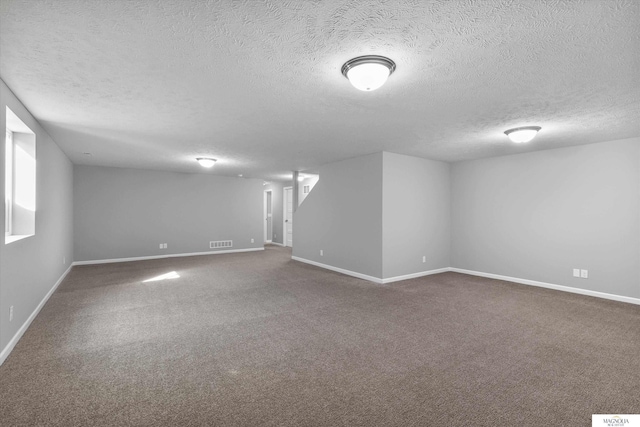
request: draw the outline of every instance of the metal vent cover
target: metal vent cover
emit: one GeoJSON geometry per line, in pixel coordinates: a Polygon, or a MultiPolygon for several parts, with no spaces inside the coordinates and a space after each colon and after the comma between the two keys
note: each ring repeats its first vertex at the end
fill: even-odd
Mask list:
{"type": "Polygon", "coordinates": [[[231,240],[224,240],[222,241],[210,241],[210,248],[213,249],[225,248],[229,248],[233,247],[233,241],[231,240]]]}

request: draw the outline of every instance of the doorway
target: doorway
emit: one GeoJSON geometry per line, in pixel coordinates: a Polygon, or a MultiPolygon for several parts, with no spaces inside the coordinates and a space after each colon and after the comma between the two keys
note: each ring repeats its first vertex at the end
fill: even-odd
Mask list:
{"type": "Polygon", "coordinates": [[[284,187],[283,208],[283,223],[284,237],[283,241],[285,246],[292,247],[293,237],[293,187],[284,187]]]}
{"type": "Polygon", "coordinates": [[[265,220],[264,227],[264,243],[272,243],[273,229],[273,223],[272,200],[272,190],[266,190],[264,193],[264,216],[265,220]]]}

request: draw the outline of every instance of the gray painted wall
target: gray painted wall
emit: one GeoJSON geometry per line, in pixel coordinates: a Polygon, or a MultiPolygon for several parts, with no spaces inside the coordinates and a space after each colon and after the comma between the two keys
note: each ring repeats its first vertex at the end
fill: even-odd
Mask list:
{"type": "Polygon", "coordinates": [[[452,262],[455,267],[638,298],[640,294],[640,138],[456,163],[452,167],[452,262]],[[572,278],[572,268],[589,269],[589,279],[572,278]]]}
{"type": "Polygon", "coordinates": [[[215,251],[209,248],[209,242],[216,240],[233,240],[233,249],[263,248],[263,180],[225,177],[203,174],[187,174],[116,168],[75,165],[74,170],[74,200],[75,252],[76,261],[124,258],[215,251]],[[159,249],[159,243],[168,243],[168,249],[159,249]]]}
{"type": "Polygon", "coordinates": [[[447,163],[385,152],[383,158],[383,279],[442,268],[450,267],[451,214],[450,191],[450,165],[447,163]],[[426,262],[421,261],[426,255],[426,262]]]}
{"type": "Polygon", "coordinates": [[[375,277],[382,278],[382,152],[322,166],[319,171],[320,179],[313,190],[294,214],[293,223],[293,255],[302,258],[375,277]],[[321,248],[324,252],[324,256],[318,255],[321,248]]]}
{"type": "MultiPolygon", "coordinates": [[[[9,342],[70,265],[73,260],[73,173],[72,164],[51,138],[14,95],[4,82],[0,81],[0,128],[6,129],[6,105],[36,134],[36,215],[35,235],[9,244],[0,243],[0,350],[4,349],[9,342]],[[9,323],[9,308],[14,305],[14,319],[9,323]]],[[[4,189],[4,131],[0,153],[0,188],[4,189]]],[[[0,212],[0,219],[4,225],[4,208],[0,212]]]]}

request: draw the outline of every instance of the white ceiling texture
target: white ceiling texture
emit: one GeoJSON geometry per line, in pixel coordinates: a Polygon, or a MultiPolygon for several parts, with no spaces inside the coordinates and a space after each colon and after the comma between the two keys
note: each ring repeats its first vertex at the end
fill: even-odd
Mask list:
{"type": "Polygon", "coordinates": [[[289,177],[292,170],[302,170],[382,150],[448,162],[640,136],[640,2],[636,0],[499,0],[433,1],[333,0],[321,1],[89,0],[0,0],[0,76],[36,117],[74,163],[275,179],[289,177]],[[395,60],[398,68],[381,89],[363,93],[353,88],[340,72],[342,64],[353,57],[370,54],[383,55],[395,60]],[[542,132],[529,144],[514,145],[502,132],[523,125],[542,125],[542,132]],[[202,169],[193,158],[207,155],[220,160],[212,171],[202,169]]]}

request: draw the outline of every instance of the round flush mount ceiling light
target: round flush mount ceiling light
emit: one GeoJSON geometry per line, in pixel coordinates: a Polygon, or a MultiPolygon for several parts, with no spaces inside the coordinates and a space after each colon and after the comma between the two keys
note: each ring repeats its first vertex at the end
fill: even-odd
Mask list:
{"type": "Polygon", "coordinates": [[[512,142],[517,143],[525,143],[531,141],[537,134],[542,128],[538,126],[525,126],[527,127],[522,127],[510,129],[504,132],[509,138],[512,142]]]}
{"type": "Polygon", "coordinates": [[[383,85],[391,74],[396,70],[396,64],[391,59],[381,56],[369,55],[355,58],[348,61],[342,66],[341,72],[350,82],[356,88],[363,91],[372,91],[377,89],[383,85]]]}
{"type": "Polygon", "coordinates": [[[217,160],[212,158],[205,158],[199,157],[201,158],[196,158],[200,165],[207,168],[213,167],[217,160]]]}

